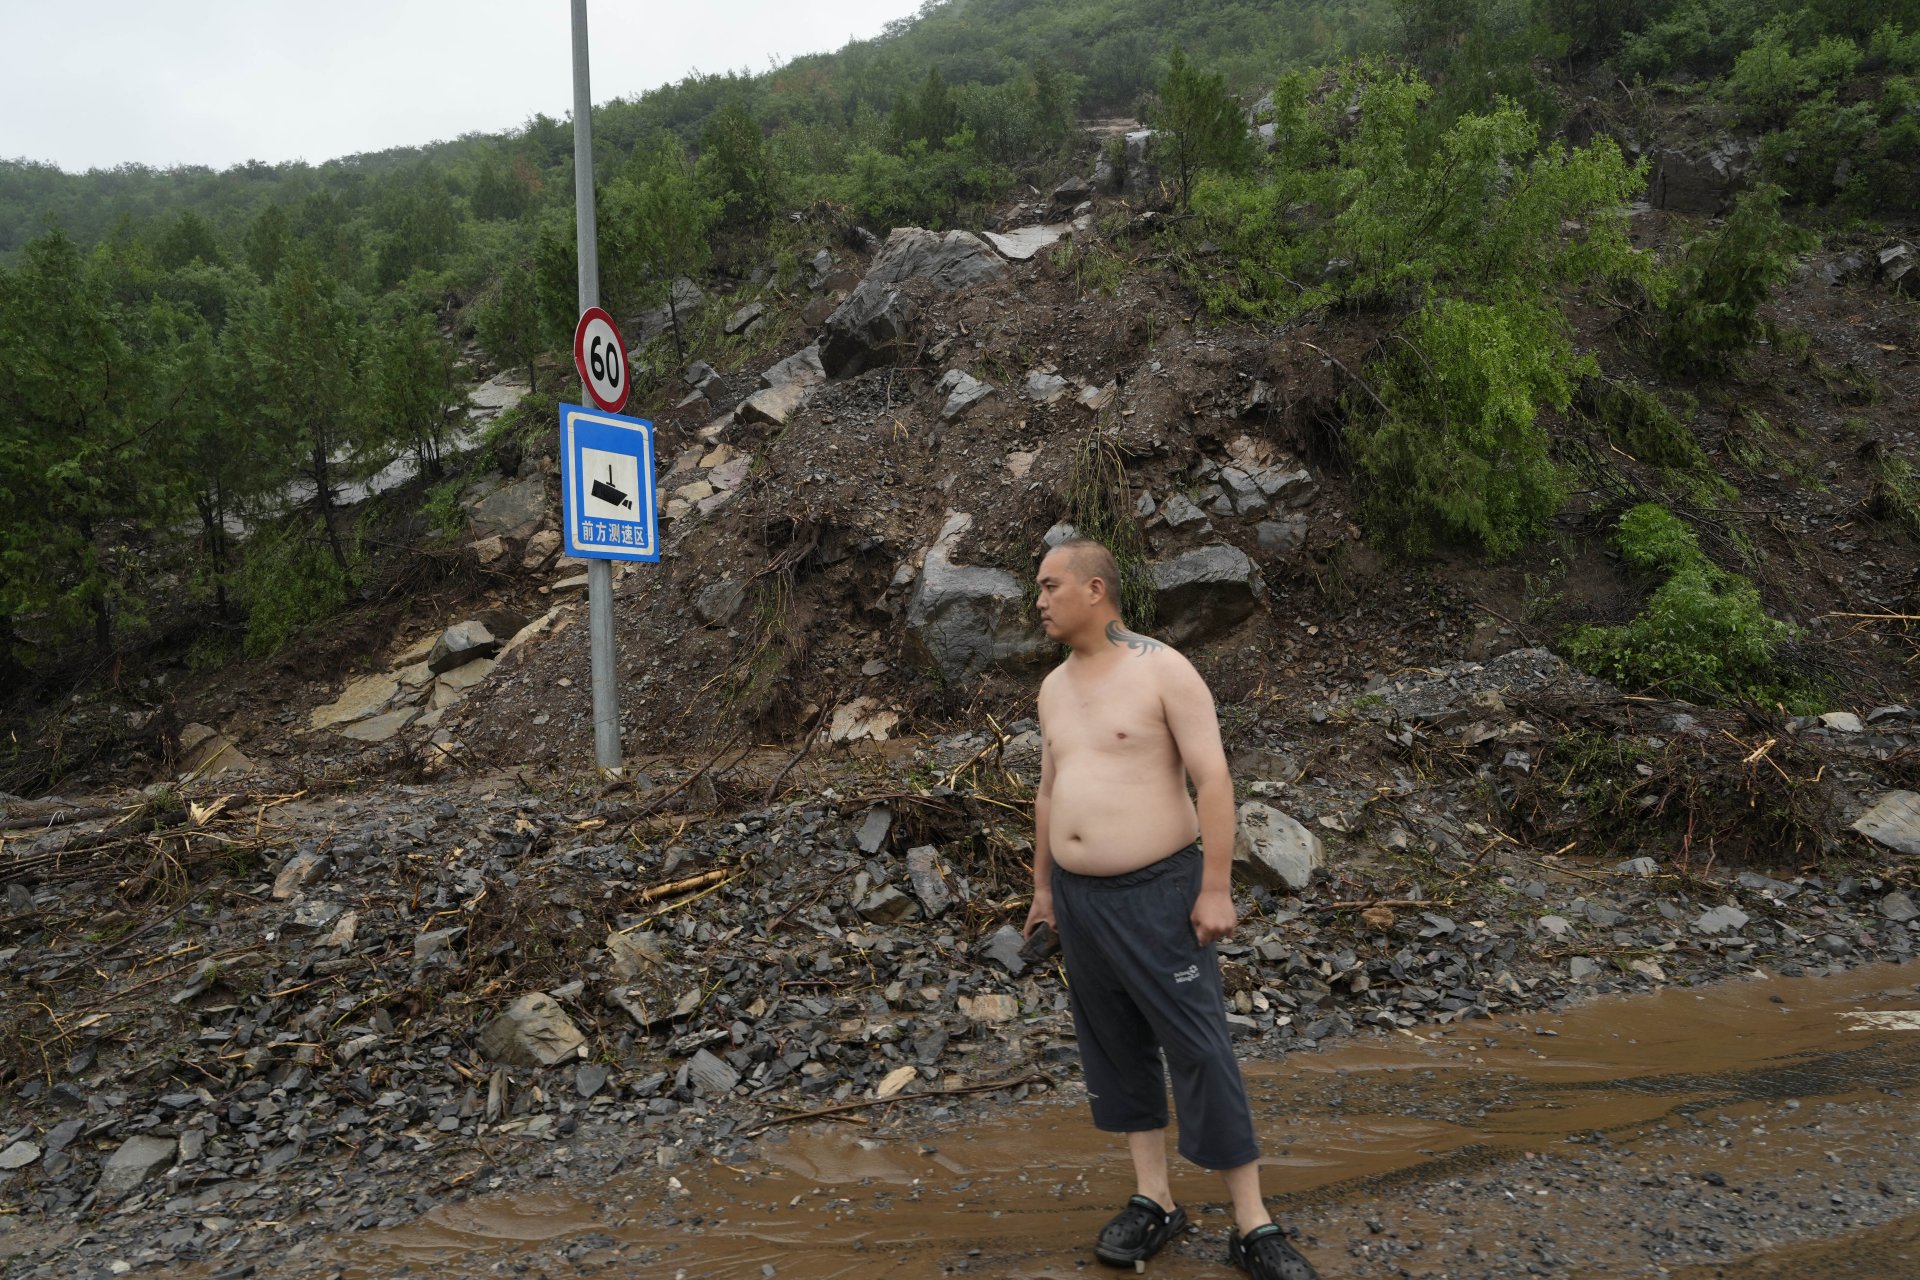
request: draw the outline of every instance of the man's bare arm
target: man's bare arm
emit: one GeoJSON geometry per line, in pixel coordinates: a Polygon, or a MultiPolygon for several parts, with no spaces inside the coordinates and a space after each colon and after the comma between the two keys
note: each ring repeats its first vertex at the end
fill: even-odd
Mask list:
{"type": "Polygon", "coordinates": [[[1051,927],[1057,927],[1052,904],[1052,863],[1049,834],[1053,762],[1044,727],[1044,711],[1042,711],[1041,777],[1034,804],[1035,822],[1033,869],[1034,887],[1032,904],[1023,932],[1028,937],[1043,920],[1051,927]]]}
{"type": "Polygon", "coordinates": [[[1232,860],[1236,836],[1233,785],[1225,757],[1213,698],[1203,679],[1184,658],[1171,654],[1175,661],[1163,663],[1161,694],[1166,719],[1186,773],[1194,784],[1204,857],[1202,890],[1193,912],[1196,932],[1202,945],[1229,935],[1237,922],[1231,899],[1232,860]]]}

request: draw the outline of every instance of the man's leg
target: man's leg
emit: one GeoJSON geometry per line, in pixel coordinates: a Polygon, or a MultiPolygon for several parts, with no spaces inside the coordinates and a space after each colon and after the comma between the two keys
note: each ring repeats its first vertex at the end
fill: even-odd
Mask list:
{"type": "MultiPolygon", "coordinates": [[[[1163,1128],[1128,1133],[1129,1148],[1135,1173],[1138,1193],[1155,1201],[1162,1209],[1170,1212],[1175,1206],[1171,1191],[1166,1146],[1167,1129],[1163,1128]]],[[[1258,1197],[1256,1173],[1255,1192],[1256,1201],[1258,1197]]]]}
{"type": "Polygon", "coordinates": [[[1258,1160],[1222,1172],[1232,1200],[1237,1232],[1242,1235],[1272,1221],[1264,1203],[1260,1189],[1258,1160]]]}

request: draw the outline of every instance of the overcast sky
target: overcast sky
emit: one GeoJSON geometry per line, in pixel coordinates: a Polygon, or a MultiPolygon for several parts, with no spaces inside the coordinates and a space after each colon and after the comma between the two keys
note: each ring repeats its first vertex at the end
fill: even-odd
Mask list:
{"type": "MultiPolygon", "coordinates": [[[[324,159],[517,126],[537,111],[562,119],[572,106],[569,0],[0,0],[0,37],[6,57],[0,77],[0,157],[51,161],[70,171],[136,161],[156,166],[324,159]]],[[[694,71],[765,70],[769,61],[841,48],[850,38],[871,38],[889,21],[918,11],[918,0],[588,0],[595,104],[674,81],[694,71]]]]}

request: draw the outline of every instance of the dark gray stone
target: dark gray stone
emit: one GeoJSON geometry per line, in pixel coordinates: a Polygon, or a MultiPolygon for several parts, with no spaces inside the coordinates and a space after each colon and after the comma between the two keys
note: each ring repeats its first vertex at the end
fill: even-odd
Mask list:
{"type": "Polygon", "coordinates": [[[1242,550],[1223,544],[1205,547],[1151,566],[1160,632],[1174,645],[1200,642],[1225,633],[1252,615],[1266,594],[1257,570],[1242,550]]]}
{"type": "Polygon", "coordinates": [[[695,615],[707,626],[723,626],[732,622],[745,605],[745,582],[729,576],[718,579],[701,588],[695,595],[693,603],[695,615]]]}
{"type": "Polygon", "coordinates": [[[1020,976],[1028,966],[1022,954],[1024,942],[1021,932],[1010,925],[1004,925],[980,945],[978,953],[983,960],[998,964],[1014,976],[1020,976]]]}
{"type": "Polygon", "coordinates": [[[727,1062],[703,1048],[696,1052],[687,1067],[688,1081],[701,1093],[712,1095],[728,1094],[740,1080],[740,1073],[727,1062]]]}
{"type": "Polygon", "coordinates": [[[951,904],[954,897],[946,882],[943,865],[936,849],[931,846],[922,846],[907,851],[906,862],[908,880],[927,918],[939,917],[951,904]]]}
{"type": "Polygon", "coordinates": [[[954,565],[952,555],[962,534],[971,526],[971,517],[957,512],[949,517],[934,545],[928,550],[908,606],[907,623],[910,642],[949,682],[970,679],[992,666],[1017,666],[1049,653],[1050,645],[1027,616],[1023,584],[1010,571],[954,565]]]}
{"type": "Polygon", "coordinates": [[[1301,549],[1305,544],[1310,524],[1305,517],[1290,517],[1280,521],[1261,521],[1255,530],[1258,544],[1264,553],[1280,555],[1291,554],[1301,549]]]}
{"type": "Polygon", "coordinates": [[[1699,154],[1670,147],[1655,152],[1648,196],[1655,207],[1690,213],[1717,215],[1729,208],[1735,195],[1745,182],[1752,158],[1752,145],[1744,140],[1727,139],[1699,154]]]}
{"type": "Polygon", "coordinates": [[[830,315],[824,324],[819,345],[819,359],[829,378],[851,377],[869,368],[891,364],[907,341],[919,308],[896,286],[875,283],[870,279],[864,282],[830,315]]]}
{"type": "Polygon", "coordinates": [[[504,641],[495,635],[486,623],[476,619],[455,624],[447,629],[436,642],[428,657],[428,669],[435,674],[441,674],[472,661],[497,655],[504,641]]]}

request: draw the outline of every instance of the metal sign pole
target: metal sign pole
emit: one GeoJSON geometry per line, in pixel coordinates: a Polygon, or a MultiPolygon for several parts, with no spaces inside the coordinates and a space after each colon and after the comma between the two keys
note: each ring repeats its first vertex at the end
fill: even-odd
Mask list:
{"type": "MultiPolygon", "coordinates": [[[[574,105],[573,109],[579,309],[582,313],[598,305],[598,275],[586,0],[571,0],[574,105]]],[[[612,567],[607,559],[588,560],[592,695],[596,762],[602,771],[617,772],[622,764],[617,686],[615,682],[612,567]]],[[[642,478],[642,483],[652,484],[651,476],[642,478]]]]}

